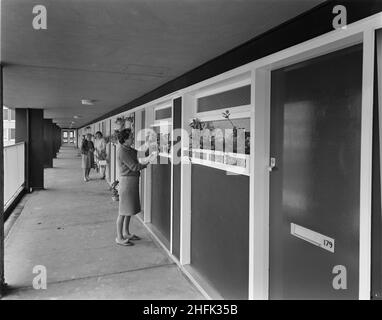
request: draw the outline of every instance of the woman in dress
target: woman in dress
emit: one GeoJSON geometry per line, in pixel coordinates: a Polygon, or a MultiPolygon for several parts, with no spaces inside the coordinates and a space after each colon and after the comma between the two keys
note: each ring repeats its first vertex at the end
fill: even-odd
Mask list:
{"type": "Polygon", "coordinates": [[[89,181],[89,177],[90,171],[94,166],[94,145],[92,141],[91,142],[92,136],[89,132],[85,138],[86,139],[82,141],[81,148],[82,162],[82,166],[84,177],[84,181],[87,182],[89,181]]]}
{"type": "Polygon", "coordinates": [[[131,234],[129,229],[131,217],[135,215],[141,211],[139,192],[139,181],[140,171],[146,168],[149,162],[153,161],[157,156],[153,153],[147,158],[144,159],[144,163],[140,163],[137,158],[137,151],[131,147],[133,142],[133,135],[131,129],[123,129],[118,134],[118,140],[120,145],[117,151],[117,162],[120,170],[119,189],[119,214],[117,220],[117,234],[116,243],[120,245],[129,246],[133,245],[132,240],[141,240],[138,236],[131,234]]]}
{"type": "Polygon", "coordinates": [[[95,135],[95,157],[98,168],[101,175],[101,179],[105,179],[106,166],[105,162],[107,158],[106,147],[106,142],[101,132],[99,130],[95,135]]]}

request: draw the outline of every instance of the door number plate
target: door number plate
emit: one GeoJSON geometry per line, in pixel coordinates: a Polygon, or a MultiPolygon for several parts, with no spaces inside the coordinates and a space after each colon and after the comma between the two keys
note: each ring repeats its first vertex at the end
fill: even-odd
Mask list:
{"type": "Polygon", "coordinates": [[[291,223],[291,234],[294,236],[311,243],[312,244],[322,248],[333,253],[334,253],[335,245],[335,240],[331,238],[314,231],[298,225],[293,223],[291,223]]]}

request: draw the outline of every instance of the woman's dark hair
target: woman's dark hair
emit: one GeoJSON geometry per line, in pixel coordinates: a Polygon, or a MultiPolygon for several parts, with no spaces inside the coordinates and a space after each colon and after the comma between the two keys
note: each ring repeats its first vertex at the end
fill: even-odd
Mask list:
{"type": "Polygon", "coordinates": [[[124,129],[118,132],[117,138],[118,136],[118,142],[119,140],[120,144],[124,144],[126,140],[128,140],[130,138],[131,134],[132,133],[130,128],[125,128],[127,129],[124,129]]]}
{"type": "Polygon", "coordinates": [[[103,135],[102,132],[98,131],[94,134],[97,135],[99,135],[102,139],[103,135]]]}

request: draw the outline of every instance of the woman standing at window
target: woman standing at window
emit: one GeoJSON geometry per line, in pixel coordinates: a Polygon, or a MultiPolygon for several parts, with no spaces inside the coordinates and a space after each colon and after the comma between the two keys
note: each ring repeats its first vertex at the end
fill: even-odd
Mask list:
{"type": "Polygon", "coordinates": [[[99,171],[101,175],[101,179],[105,179],[106,165],[107,156],[106,149],[106,142],[101,132],[99,130],[95,135],[95,157],[97,165],[98,165],[99,171]]]}
{"type": "Polygon", "coordinates": [[[146,168],[149,162],[157,158],[155,152],[145,159],[143,164],[138,161],[137,156],[137,150],[133,149],[131,146],[133,142],[133,135],[131,129],[124,129],[118,133],[118,138],[120,145],[117,152],[117,160],[120,172],[119,187],[119,213],[117,221],[117,234],[116,243],[120,245],[129,246],[133,245],[132,240],[141,240],[138,236],[131,234],[129,229],[131,217],[135,215],[141,211],[139,192],[139,181],[140,171],[146,168]]]}
{"type": "Polygon", "coordinates": [[[89,181],[89,177],[90,171],[94,166],[94,145],[92,141],[91,142],[92,136],[89,132],[85,138],[82,142],[81,148],[82,160],[82,167],[84,175],[84,181],[87,182],[89,181]]]}

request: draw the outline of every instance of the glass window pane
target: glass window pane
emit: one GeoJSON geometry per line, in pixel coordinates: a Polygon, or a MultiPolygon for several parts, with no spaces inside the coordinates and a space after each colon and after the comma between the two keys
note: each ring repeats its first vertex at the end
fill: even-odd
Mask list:
{"type": "Polygon", "coordinates": [[[250,118],[243,118],[239,119],[226,119],[203,122],[198,125],[198,129],[193,129],[190,137],[189,156],[214,162],[237,166],[247,168],[249,164],[250,144],[250,118]]]}
{"type": "Polygon", "coordinates": [[[10,130],[10,139],[13,140],[15,139],[15,130],[16,129],[12,128],[10,130]]]}
{"type": "Polygon", "coordinates": [[[241,119],[208,121],[203,123],[204,129],[200,131],[201,139],[200,148],[204,149],[217,150],[228,152],[230,152],[250,154],[250,118],[243,118],[241,119]],[[209,139],[211,141],[211,145],[207,144],[209,139]],[[205,141],[203,146],[203,140],[205,141]]]}
{"type": "Polygon", "coordinates": [[[8,120],[8,109],[4,109],[3,107],[3,120],[8,120]]]}
{"type": "Polygon", "coordinates": [[[156,133],[157,143],[157,149],[159,152],[169,154],[171,149],[171,134],[172,126],[170,125],[163,125],[161,126],[157,126],[153,127],[154,132],[156,133]]]}
{"type": "Polygon", "coordinates": [[[204,97],[198,99],[197,104],[197,112],[203,112],[216,110],[235,107],[239,106],[250,105],[251,89],[251,85],[246,85],[248,86],[241,87],[227,91],[204,97]]]}
{"type": "Polygon", "coordinates": [[[15,110],[10,110],[11,118],[11,120],[15,120],[15,110]]]}
{"type": "Polygon", "coordinates": [[[171,118],[172,116],[172,109],[173,108],[170,107],[161,109],[155,111],[155,120],[159,120],[171,118]]]}

